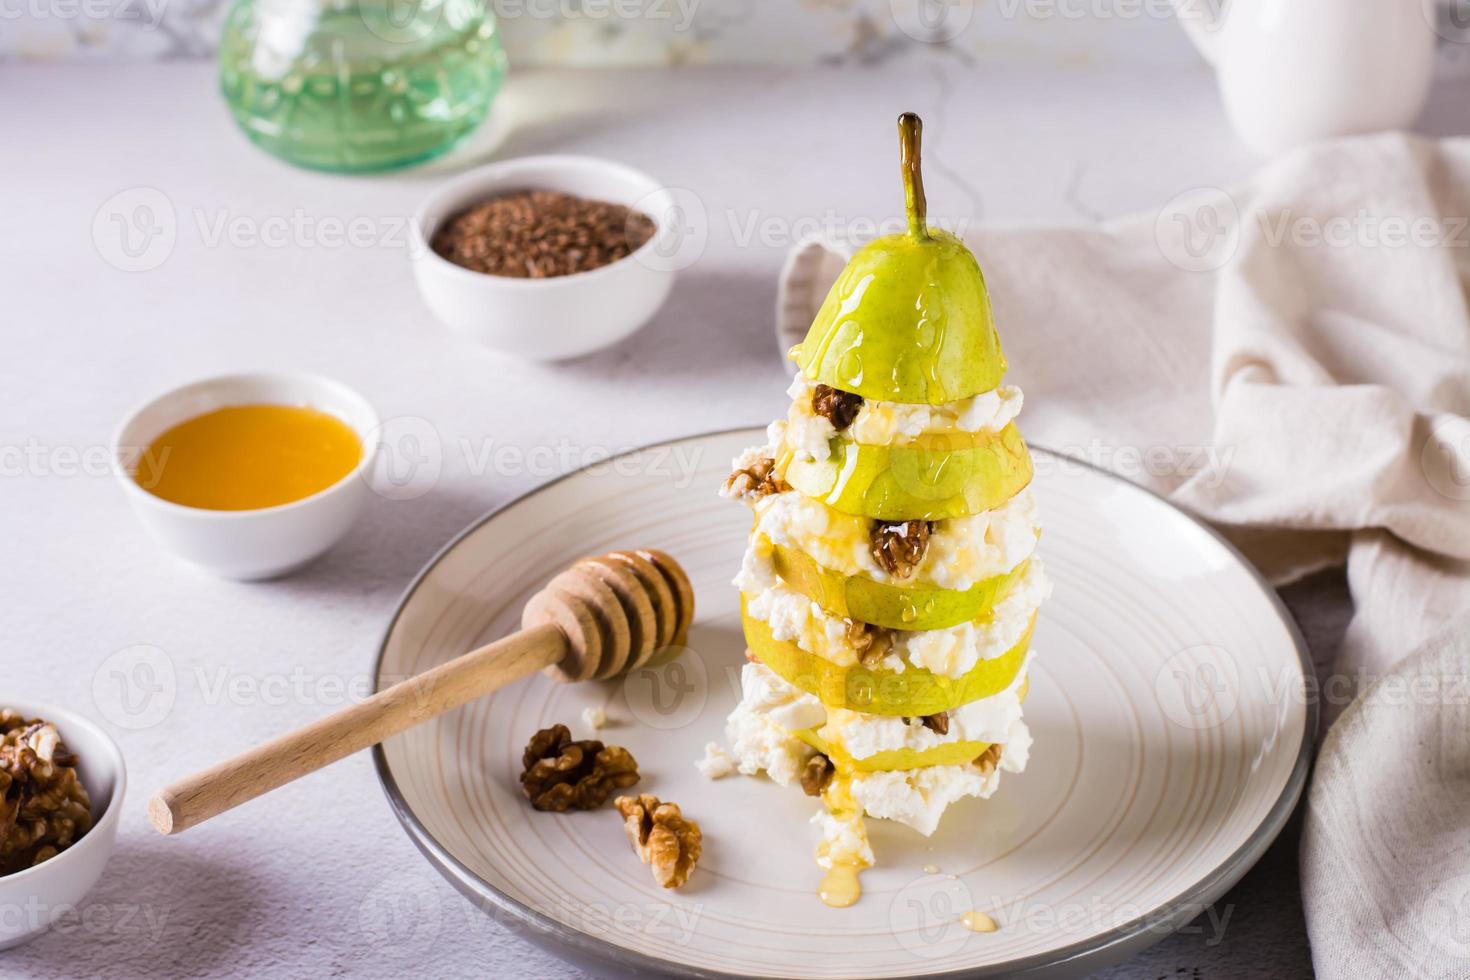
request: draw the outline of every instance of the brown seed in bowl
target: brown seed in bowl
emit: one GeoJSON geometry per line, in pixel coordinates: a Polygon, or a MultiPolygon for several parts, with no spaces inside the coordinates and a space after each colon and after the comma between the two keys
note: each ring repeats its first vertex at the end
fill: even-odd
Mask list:
{"type": "Polygon", "coordinates": [[[432,234],[431,247],[438,255],[461,267],[492,275],[520,278],[546,278],[590,271],[630,255],[650,239],[657,228],[650,217],[627,207],[548,190],[524,190],[491,198],[450,217],[432,234]]]}

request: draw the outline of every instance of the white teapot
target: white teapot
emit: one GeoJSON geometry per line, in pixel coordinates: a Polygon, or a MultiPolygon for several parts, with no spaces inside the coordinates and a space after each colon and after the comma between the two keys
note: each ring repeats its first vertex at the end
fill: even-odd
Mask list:
{"type": "Polygon", "coordinates": [[[1212,16],[1210,12],[1221,0],[1173,0],[1182,25],[1205,59],[1215,67],[1226,112],[1241,139],[1258,152],[1270,154],[1304,142],[1326,137],[1409,127],[1421,111],[1432,80],[1436,37],[1434,29],[1435,0],[1224,0],[1223,10],[1212,16]]]}

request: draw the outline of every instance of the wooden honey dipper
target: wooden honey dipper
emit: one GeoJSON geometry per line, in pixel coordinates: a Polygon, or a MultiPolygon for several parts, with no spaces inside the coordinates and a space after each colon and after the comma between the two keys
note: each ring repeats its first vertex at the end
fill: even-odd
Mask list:
{"type": "Polygon", "coordinates": [[[385,689],[359,703],[254,748],[163,789],[149,801],[149,818],[162,834],[175,834],[539,670],[560,682],[608,679],[676,654],[685,641],[694,612],[694,593],[686,573],[672,557],[660,551],[640,549],[583,559],[554,578],[524,607],[522,630],[385,689]]]}

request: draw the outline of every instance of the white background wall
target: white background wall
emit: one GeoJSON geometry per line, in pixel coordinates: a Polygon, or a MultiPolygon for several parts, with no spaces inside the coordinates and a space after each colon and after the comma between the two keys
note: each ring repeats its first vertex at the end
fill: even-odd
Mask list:
{"type": "MultiPolygon", "coordinates": [[[[1180,65],[1197,58],[1177,27],[1169,0],[487,0],[498,15],[513,64],[564,64],[809,63],[829,61],[881,60],[916,44],[938,45],[959,61],[1053,63],[1075,67],[1128,63],[1180,65]]],[[[231,0],[0,0],[0,59],[167,59],[211,56],[231,0]]],[[[1206,11],[1222,0],[1182,0],[1206,11]]],[[[274,0],[315,4],[330,0],[274,0]]],[[[364,0],[403,3],[420,0],[364,0]]]]}

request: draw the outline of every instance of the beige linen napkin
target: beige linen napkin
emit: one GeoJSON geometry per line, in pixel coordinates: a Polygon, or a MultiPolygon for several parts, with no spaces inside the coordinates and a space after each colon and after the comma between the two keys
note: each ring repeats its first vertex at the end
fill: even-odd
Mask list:
{"type": "MultiPolygon", "coordinates": [[[[1436,142],[1385,135],[1317,145],[1280,159],[1243,189],[1186,192],[1159,211],[1092,228],[988,228],[967,236],[985,271],[1013,378],[1027,391],[1025,425],[1028,439],[1087,459],[1155,489],[1217,524],[1278,584],[1345,559],[1357,608],[1321,706],[1329,720],[1365,689],[1412,693],[1356,703],[1323,743],[1311,789],[1302,856],[1302,884],[1316,971],[1327,979],[1404,971],[1419,977],[1470,977],[1470,693],[1446,673],[1470,671],[1470,620],[1444,627],[1457,611],[1470,608],[1470,320],[1464,285],[1470,272],[1470,141],[1436,142]]],[[[810,241],[791,253],[777,301],[781,351],[800,340],[850,250],[842,245],[810,241]]]]}

